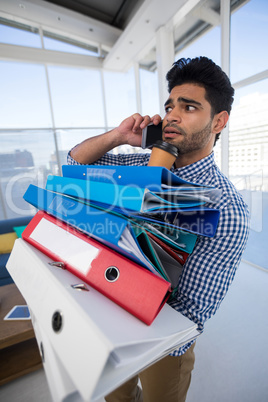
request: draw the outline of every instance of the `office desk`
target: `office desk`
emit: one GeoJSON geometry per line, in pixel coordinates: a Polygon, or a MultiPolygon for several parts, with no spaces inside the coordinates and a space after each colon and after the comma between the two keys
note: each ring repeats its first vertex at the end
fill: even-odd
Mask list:
{"type": "Polygon", "coordinates": [[[39,351],[35,337],[31,321],[29,320],[25,321],[21,320],[11,321],[4,321],[3,319],[10,310],[16,305],[26,305],[25,301],[15,284],[11,284],[0,287],[0,362],[0,386],[18,377],[40,368],[42,367],[42,364],[39,351]]]}

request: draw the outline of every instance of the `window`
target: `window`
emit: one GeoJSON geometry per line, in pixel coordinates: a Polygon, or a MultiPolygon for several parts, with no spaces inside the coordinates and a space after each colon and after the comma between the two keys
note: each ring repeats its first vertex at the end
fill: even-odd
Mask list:
{"type": "Polygon", "coordinates": [[[99,56],[97,47],[92,46],[63,37],[59,35],[56,35],[46,31],[44,31],[43,35],[44,44],[44,48],[46,49],[65,52],[95,56],[99,56]]]}
{"type": "Polygon", "coordinates": [[[220,27],[215,27],[208,31],[203,35],[175,55],[175,60],[183,57],[188,58],[192,58],[200,56],[205,56],[213,60],[216,64],[221,65],[221,54],[220,50],[221,48],[220,43],[221,45],[221,40],[220,36],[221,34],[220,27]]]}
{"type": "MultiPolygon", "coordinates": [[[[67,155],[69,150],[86,139],[104,133],[106,128],[102,127],[103,128],[88,129],[90,128],[84,129],[57,129],[56,131],[58,148],[59,150],[60,161],[60,165],[65,165],[67,162],[67,155]]],[[[55,153],[54,158],[56,162],[56,155],[55,153]]]]}
{"type": "Polygon", "coordinates": [[[238,184],[240,189],[257,190],[268,191],[268,163],[266,155],[268,154],[268,117],[267,113],[268,107],[268,79],[257,84],[253,84],[236,91],[236,99],[230,119],[230,156],[229,163],[231,179],[238,184]]]}
{"type": "Polygon", "coordinates": [[[53,160],[53,154],[55,154],[55,145],[53,137],[53,132],[49,130],[44,130],[40,131],[34,130],[25,132],[19,131],[0,132],[1,143],[0,160],[0,193],[2,200],[0,207],[0,219],[10,218],[25,215],[29,215],[33,212],[33,208],[23,200],[23,196],[30,183],[43,187],[45,184],[45,180],[48,174],[52,172],[53,160]]]}
{"type": "Polygon", "coordinates": [[[52,125],[49,103],[45,71],[45,67],[41,65],[35,65],[31,64],[0,61],[0,85],[1,89],[0,104],[0,116],[1,128],[36,128],[51,127],[52,125]]]}
{"type": "Polygon", "coordinates": [[[142,109],[141,113],[144,115],[146,114],[152,116],[160,112],[159,98],[158,87],[158,76],[157,71],[153,72],[148,71],[144,69],[140,68],[139,70],[140,74],[140,78],[141,100],[142,109]]]}
{"type": "Polygon", "coordinates": [[[268,26],[267,22],[268,8],[268,2],[265,0],[251,0],[231,16],[231,63],[230,76],[232,82],[236,82],[267,69],[268,61],[267,49],[268,26]]]}
{"type": "Polygon", "coordinates": [[[0,42],[2,43],[15,45],[22,46],[41,48],[41,41],[38,29],[33,27],[22,24],[17,23],[1,18],[0,19],[0,42]]]}
{"type": "Polygon", "coordinates": [[[104,126],[104,109],[102,95],[100,71],[74,68],[54,67],[48,68],[51,91],[55,123],[56,127],[92,127],[104,126]]]}
{"type": "Polygon", "coordinates": [[[109,71],[104,71],[104,82],[106,102],[107,114],[107,118],[108,126],[112,127],[116,127],[124,119],[137,111],[136,94],[135,85],[134,70],[132,67],[128,72],[124,73],[113,72],[109,71]]]}
{"type": "Polygon", "coordinates": [[[267,159],[268,149],[268,79],[258,83],[244,87],[236,91],[236,101],[230,119],[229,163],[231,180],[241,192],[250,209],[250,234],[247,248],[243,256],[246,260],[262,267],[268,268],[266,255],[263,251],[267,245],[268,231],[268,163],[267,159]]]}

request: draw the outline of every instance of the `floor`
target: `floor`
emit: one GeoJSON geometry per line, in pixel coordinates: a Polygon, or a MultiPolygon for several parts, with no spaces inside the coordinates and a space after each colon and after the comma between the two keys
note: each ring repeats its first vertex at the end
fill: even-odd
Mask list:
{"type": "MultiPolygon", "coordinates": [[[[208,322],[204,333],[198,340],[195,350],[196,354],[196,362],[191,385],[186,402],[268,402],[268,344],[267,340],[268,318],[267,312],[268,300],[268,271],[261,270],[242,262],[233,284],[227,296],[215,317],[208,322]]],[[[52,402],[43,369],[0,387],[0,400],[4,402],[52,402]]]]}
{"type": "Polygon", "coordinates": [[[268,402],[268,339],[267,335],[268,325],[268,316],[267,312],[268,300],[268,270],[264,271],[246,264],[242,262],[228,294],[214,318],[207,322],[204,334],[198,339],[196,347],[196,362],[191,385],[186,402],[268,402]]]}

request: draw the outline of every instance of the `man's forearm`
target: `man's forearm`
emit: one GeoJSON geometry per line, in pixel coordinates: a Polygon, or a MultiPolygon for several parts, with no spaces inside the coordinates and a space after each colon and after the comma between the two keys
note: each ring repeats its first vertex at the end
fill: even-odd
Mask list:
{"type": "Polygon", "coordinates": [[[118,134],[116,128],[106,133],[87,139],[72,149],[71,154],[72,158],[79,163],[84,164],[90,164],[96,161],[106,153],[112,149],[122,144],[122,138],[118,134]]]}
{"type": "Polygon", "coordinates": [[[104,134],[87,139],[75,147],[71,152],[71,157],[80,164],[89,164],[93,163],[103,156],[106,153],[112,149],[120,145],[127,144],[137,147],[137,146],[141,146],[142,134],[142,130],[150,123],[159,124],[161,120],[161,116],[155,115],[152,119],[148,116],[142,116],[138,113],[136,113],[123,120],[118,127],[104,134]]]}

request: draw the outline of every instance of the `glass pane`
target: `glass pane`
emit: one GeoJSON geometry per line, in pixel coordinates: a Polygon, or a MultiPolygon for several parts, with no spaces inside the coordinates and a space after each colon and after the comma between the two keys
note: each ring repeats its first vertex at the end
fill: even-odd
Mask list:
{"type": "Polygon", "coordinates": [[[60,165],[67,165],[67,155],[70,150],[76,145],[87,139],[106,132],[104,127],[99,129],[91,129],[61,130],[57,130],[57,140],[60,157],[60,165]]]}
{"type": "Polygon", "coordinates": [[[40,128],[52,126],[45,72],[44,66],[24,63],[8,62],[0,61],[0,86],[1,90],[0,103],[0,121],[1,128],[40,128]]]}
{"type": "Polygon", "coordinates": [[[135,83],[134,70],[130,69],[127,73],[120,73],[108,71],[104,71],[104,84],[105,88],[106,104],[108,125],[114,127],[118,126],[124,119],[137,111],[135,83]]]}
{"type": "Polygon", "coordinates": [[[268,105],[268,80],[264,80],[256,84],[250,85],[236,91],[234,104],[230,119],[230,137],[229,166],[230,176],[240,183],[240,188],[254,189],[258,188],[268,192],[268,160],[266,156],[268,155],[268,138],[267,134],[268,128],[268,119],[267,115],[268,105]],[[255,181],[255,175],[257,171],[262,171],[263,182],[255,181]]]}
{"type": "MultiPolygon", "coordinates": [[[[5,132],[0,133],[1,148],[0,159],[0,179],[1,189],[0,218],[4,219],[5,217],[10,218],[18,216],[29,215],[36,210],[23,200],[23,195],[30,184],[35,184],[41,187],[45,186],[47,175],[52,172],[52,168],[54,165],[53,155],[55,152],[54,140],[52,131],[44,130],[45,131],[17,132],[5,132]]],[[[54,169],[57,175],[59,170],[54,169]]]]}
{"type": "Polygon", "coordinates": [[[97,49],[95,49],[95,51],[88,49],[84,48],[80,46],[62,41],[57,39],[44,36],[44,45],[45,49],[72,53],[79,54],[95,56],[98,56],[97,49]]]}
{"type": "Polygon", "coordinates": [[[224,132],[222,132],[219,139],[216,143],[216,144],[213,149],[214,153],[215,161],[218,167],[221,168],[221,138],[223,134],[224,136],[224,132]]]}
{"type": "Polygon", "coordinates": [[[220,49],[221,39],[220,35],[221,35],[220,27],[215,27],[206,33],[188,46],[184,48],[175,55],[175,60],[183,57],[188,58],[188,57],[192,58],[200,56],[205,56],[213,60],[216,64],[220,65],[221,61],[221,54],[220,49]]]}
{"type": "Polygon", "coordinates": [[[139,68],[140,76],[140,86],[141,94],[142,114],[152,116],[160,112],[159,102],[158,83],[158,76],[157,72],[152,72],[139,68]]]}
{"type": "Polygon", "coordinates": [[[267,0],[251,0],[232,15],[231,20],[231,79],[233,83],[267,69],[268,61],[267,50],[268,25],[267,21],[268,9],[268,4],[267,0]]]}
{"type": "Polygon", "coordinates": [[[53,67],[48,68],[49,74],[55,123],[56,127],[104,127],[104,112],[102,95],[100,71],[75,68],[53,67]]]}
{"type": "Polygon", "coordinates": [[[236,101],[231,115],[230,124],[230,147],[229,151],[230,157],[229,163],[230,173],[230,178],[243,195],[250,209],[250,235],[247,248],[244,257],[248,261],[268,269],[268,263],[265,251],[266,250],[268,238],[268,162],[267,158],[268,152],[268,80],[263,81],[236,91],[236,101]]]}
{"type": "Polygon", "coordinates": [[[0,42],[7,44],[17,45],[22,46],[26,46],[30,47],[41,48],[41,41],[39,33],[33,28],[25,26],[25,29],[21,29],[10,26],[4,25],[0,23],[0,42]]]}

